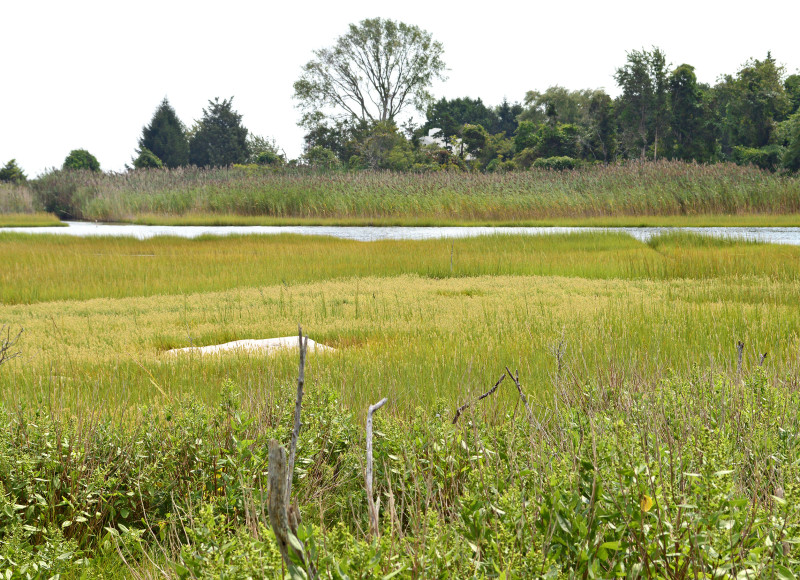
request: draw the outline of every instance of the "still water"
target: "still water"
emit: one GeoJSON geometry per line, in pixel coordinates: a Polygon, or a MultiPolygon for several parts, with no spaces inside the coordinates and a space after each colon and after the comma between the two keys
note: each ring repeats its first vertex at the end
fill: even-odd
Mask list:
{"type": "Polygon", "coordinates": [[[605,228],[593,227],[424,227],[314,226],[156,226],[109,224],[81,222],[66,222],[69,227],[0,228],[0,232],[21,232],[35,234],[51,234],[81,236],[126,236],[146,239],[158,236],[173,236],[191,238],[206,235],[239,235],[248,234],[273,235],[287,233],[305,235],[329,236],[360,241],[395,240],[416,240],[438,238],[458,238],[497,234],[542,235],[602,231],[626,233],[639,240],[646,241],[656,234],[677,231],[690,232],[713,236],[783,244],[800,245],[800,227],[630,227],[605,228]]]}

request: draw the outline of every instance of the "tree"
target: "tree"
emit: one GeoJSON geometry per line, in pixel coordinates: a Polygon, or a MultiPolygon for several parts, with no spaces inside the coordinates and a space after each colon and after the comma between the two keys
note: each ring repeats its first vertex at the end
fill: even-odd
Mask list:
{"type": "Polygon", "coordinates": [[[668,86],[671,117],[670,118],[670,137],[672,144],[672,157],[684,160],[707,161],[712,157],[714,146],[714,137],[707,129],[707,116],[702,91],[697,81],[693,66],[686,64],[682,64],[673,71],[669,77],[668,86]]]}
{"type": "Polygon", "coordinates": [[[590,152],[599,151],[605,165],[616,155],[616,129],[612,98],[602,90],[597,90],[591,95],[588,112],[588,128],[585,140],[585,146],[590,152]]]}
{"type": "Polygon", "coordinates": [[[294,83],[295,96],[303,113],[301,125],[312,129],[319,121],[318,113],[329,110],[334,118],[346,118],[372,123],[394,120],[405,108],[412,106],[422,112],[430,99],[429,88],[434,79],[444,79],[443,47],[427,32],[415,26],[386,19],[365,19],[357,25],[351,24],[348,33],[338,38],[332,48],[325,48],[314,51],[315,59],[304,65],[302,77],[294,83]]]}
{"type": "Polygon", "coordinates": [[[788,114],[790,115],[800,111],[800,74],[795,74],[788,76],[784,82],[784,88],[790,102],[790,106],[788,114]]]}
{"type": "Polygon", "coordinates": [[[485,128],[495,126],[499,121],[499,117],[493,110],[485,106],[480,98],[476,99],[465,97],[450,100],[443,98],[428,107],[426,114],[427,118],[426,122],[422,127],[423,134],[427,134],[432,129],[437,128],[441,129],[441,137],[447,139],[461,134],[463,125],[480,125],[485,128]]]}
{"type": "Polygon", "coordinates": [[[100,165],[97,159],[85,149],[78,149],[76,150],[72,150],[63,163],[63,169],[83,170],[100,171],[100,165]]]}
{"type": "Polygon", "coordinates": [[[145,147],[141,147],[138,156],[132,160],[134,168],[139,169],[147,169],[149,168],[160,169],[164,167],[164,165],[160,159],[151,151],[145,147]]]}
{"type": "Polygon", "coordinates": [[[619,98],[617,107],[618,119],[622,128],[622,142],[630,154],[634,151],[638,151],[640,158],[645,160],[649,146],[653,145],[653,158],[657,160],[659,140],[665,132],[667,121],[667,82],[666,73],[667,67],[664,53],[655,46],[651,51],[632,51],[627,54],[627,64],[617,70],[614,76],[617,83],[623,92],[619,98]]]}
{"type": "Polygon", "coordinates": [[[543,94],[537,91],[527,91],[524,101],[525,109],[519,116],[520,120],[529,120],[535,123],[541,123],[547,120],[549,107],[554,121],[566,124],[586,124],[589,105],[593,91],[588,89],[572,91],[558,85],[549,87],[543,94]]]}
{"type": "Polygon", "coordinates": [[[511,104],[504,98],[503,102],[495,108],[495,112],[498,118],[498,122],[491,127],[486,127],[491,134],[503,133],[510,138],[517,131],[519,124],[518,118],[523,111],[522,105],[518,103],[511,104]]]}
{"type": "Polygon", "coordinates": [[[282,165],[285,161],[285,156],[281,151],[274,139],[270,140],[263,137],[250,133],[247,138],[247,143],[249,155],[247,162],[252,164],[265,165],[282,165]]]}
{"type": "Polygon", "coordinates": [[[165,97],[155,112],[149,125],[144,127],[142,131],[142,136],[139,141],[140,156],[145,148],[151,152],[166,166],[170,168],[188,165],[189,161],[189,146],[184,125],[177,116],[174,110],[165,97]]]}
{"type": "Polygon", "coordinates": [[[27,178],[24,172],[17,164],[15,159],[11,159],[0,171],[0,182],[23,183],[27,180],[27,178]]]}
{"type": "Polygon", "coordinates": [[[736,146],[748,148],[762,148],[771,144],[779,121],[784,120],[788,115],[792,105],[783,83],[784,67],[778,65],[769,52],[764,60],[751,59],[737,72],[736,76],[726,75],[715,88],[724,148],[727,154],[736,146]]]}
{"type": "Polygon", "coordinates": [[[190,141],[190,154],[189,159],[192,164],[202,167],[223,167],[238,163],[246,163],[248,156],[248,150],[247,139],[248,131],[242,124],[242,115],[232,109],[233,96],[220,102],[218,98],[209,101],[209,109],[203,109],[203,117],[198,123],[190,141]]]}

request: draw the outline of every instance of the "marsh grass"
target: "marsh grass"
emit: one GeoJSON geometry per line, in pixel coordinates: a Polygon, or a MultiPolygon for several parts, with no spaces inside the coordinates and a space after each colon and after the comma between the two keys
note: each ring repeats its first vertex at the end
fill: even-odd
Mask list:
{"type": "Polygon", "coordinates": [[[800,180],[733,164],[698,165],[676,162],[595,166],[566,172],[535,171],[494,174],[434,172],[421,174],[380,172],[328,173],[253,168],[150,170],[115,175],[86,172],[54,172],[39,179],[35,185],[40,206],[57,205],[62,214],[75,219],[110,221],[143,221],[147,223],[232,223],[236,220],[286,220],[291,223],[305,222],[370,223],[483,223],[542,222],[590,218],[719,215],[796,214],[800,209],[800,180]]]}
{"type": "Polygon", "coordinates": [[[18,346],[23,354],[0,367],[0,565],[16,574],[83,577],[283,577],[280,558],[264,510],[267,440],[289,440],[297,369],[297,354],[172,357],[166,349],[295,333],[299,320],[315,339],[339,350],[309,357],[294,493],[307,525],[299,533],[327,578],[395,575],[399,578],[464,577],[792,577],[798,566],[800,466],[800,322],[797,248],[670,234],[643,244],[625,236],[596,234],[571,237],[497,237],[452,241],[358,243],[315,238],[85,239],[7,235],[0,237],[0,251],[12,259],[3,270],[1,322],[25,329],[18,346]],[[382,504],[380,540],[369,538],[363,476],[364,410],[384,395],[391,400],[376,418],[375,483],[382,504]],[[495,395],[469,407],[455,426],[454,409],[493,385],[507,365],[516,370],[534,411],[529,418],[508,379],[495,395]],[[736,371],[736,340],[745,342],[743,370],[736,371]]]}

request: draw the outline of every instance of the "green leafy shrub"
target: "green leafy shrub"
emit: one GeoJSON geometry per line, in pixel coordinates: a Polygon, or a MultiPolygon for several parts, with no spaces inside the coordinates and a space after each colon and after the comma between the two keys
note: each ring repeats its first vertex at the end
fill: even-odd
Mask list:
{"type": "Polygon", "coordinates": [[[142,146],[138,155],[133,161],[134,168],[139,169],[143,169],[147,168],[152,169],[160,169],[164,167],[164,165],[160,159],[150,150],[143,146],[142,146]]]}
{"type": "Polygon", "coordinates": [[[533,162],[532,167],[536,169],[555,170],[561,171],[575,169],[577,165],[577,163],[575,159],[571,157],[561,156],[556,157],[538,158],[533,162]]]}
{"type": "Polygon", "coordinates": [[[78,149],[70,151],[63,164],[63,169],[68,170],[88,170],[98,172],[100,171],[100,165],[97,159],[85,149],[78,149]]]}

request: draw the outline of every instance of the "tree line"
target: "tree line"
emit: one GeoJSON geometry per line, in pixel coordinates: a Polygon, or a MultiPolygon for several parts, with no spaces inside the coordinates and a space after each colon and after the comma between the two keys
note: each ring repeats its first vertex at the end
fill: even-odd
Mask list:
{"type": "MultiPolygon", "coordinates": [[[[558,86],[528,92],[522,101],[488,106],[479,98],[433,99],[429,91],[434,80],[445,80],[444,48],[425,30],[403,23],[375,17],[355,24],[330,47],[316,50],[294,86],[294,97],[301,114],[300,124],[305,130],[303,156],[289,162],[275,141],[250,133],[232,104],[234,98],[210,100],[200,119],[187,129],[165,97],[143,130],[132,163],[132,169],[187,166],[216,167],[238,164],[303,165],[318,168],[409,170],[457,169],[479,171],[523,170],[532,167],[567,169],[581,164],[666,159],[711,163],[725,161],[790,172],[800,171],[800,74],[789,74],[768,51],[765,59],[749,59],[737,72],[721,76],[714,85],[699,81],[691,64],[671,65],[661,48],[631,50],[613,75],[621,94],[614,99],[602,89],[571,90],[558,86]]],[[[99,163],[87,150],[74,150],[62,167],[99,170],[99,163]]],[[[0,172],[2,181],[25,181],[25,173],[11,160],[0,172]]]]}

